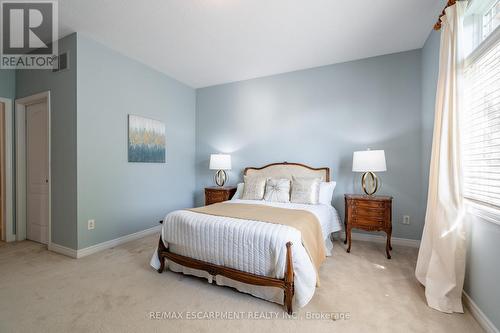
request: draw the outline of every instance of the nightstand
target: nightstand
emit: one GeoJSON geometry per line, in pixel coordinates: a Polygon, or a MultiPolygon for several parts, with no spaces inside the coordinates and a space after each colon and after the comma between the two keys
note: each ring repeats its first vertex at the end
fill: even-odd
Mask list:
{"type": "Polygon", "coordinates": [[[235,193],[236,191],[236,187],[209,187],[205,188],[205,205],[208,205],[216,203],[225,201],[230,200],[235,193]]]}
{"type": "Polygon", "coordinates": [[[351,232],[353,228],[357,228],[367,231],[383,231],[387,234],[386,247],[386,254],[388,259],[391,259],[390,250],[392,250],[391,242],[392,226],[392,197],[388,196],[381,196],[373,195],[371,196],[365,195],[345,194],[345,226],[346,238],[343,244],[349,243],[347,250],[349,254],[351,247],[351,232]]]}

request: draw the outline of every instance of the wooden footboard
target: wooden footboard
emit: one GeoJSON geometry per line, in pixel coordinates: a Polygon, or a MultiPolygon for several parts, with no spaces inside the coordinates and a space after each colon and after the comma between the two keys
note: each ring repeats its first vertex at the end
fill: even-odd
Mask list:
{"type": "Polygon", "coordinates": [[[236,281],[253,285],[262,286],[278,287],[284,290],[284,306],[288,314],[292,314],[293,310],[292,306],[294,293],[294,274],[291,249],[292,243],[290,242],[286,243],[286,266],[284,279],[280,279],[257,275],[226,267],[209,263],[195,259],[179,255],[171,252],[165,247],[161,235],[158,246],[158,257],[161,263],[158,272],[161,273],[165,270],[165,258],[183,266],[208,272],[212,276],[220,275],[236,281]]]}

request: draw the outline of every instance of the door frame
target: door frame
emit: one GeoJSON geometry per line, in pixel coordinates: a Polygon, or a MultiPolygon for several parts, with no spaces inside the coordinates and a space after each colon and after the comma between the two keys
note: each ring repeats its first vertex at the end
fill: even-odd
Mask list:
{"type": "Polygon", "coordinates": [[[4,119],[5,151],[5,216],[3,228],[6,242],[15,241],[16,237],[15,237],[13,213],[13,172],[13,130],[12,121],[13,117],[12,106],[12,100],[4,97],[0,97],[0,103],[4,103],[4,119]]]}
{"type": "Polygon", "coordinates": [[[45,101],[47,105],[48,127],[48,246],[52,244],[51,231],[51,203],[52,199],[51,184],[51,106],[50,91],[46,91],[18,99],[16,99],[15,104],[16,115],[15,119],[16,125],[16,241],[26,240],[27,220],[27,188],[26,162],[27,158],[26,153],[26,107],[37,102],[45,101]]]}

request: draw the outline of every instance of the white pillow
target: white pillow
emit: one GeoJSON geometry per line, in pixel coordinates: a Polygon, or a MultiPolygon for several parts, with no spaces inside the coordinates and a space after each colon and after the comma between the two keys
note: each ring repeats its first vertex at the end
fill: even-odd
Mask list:
{"type": "Polygon", "coordinates": [[[252,177],[244,176],[244,187],[243,192],[242,199],[247,200],[262,200],[264,196],[265,186],[266,182],[266,178],[256,177],[252,177]]]}
{"type": "Polygon", "coordinates": [[[277,202],[286,203],[290,202],[290,179],[267,179],[266,184],[265,191],[264,200],[272,202],[277,202]]]}
{"type": "Polygon", "coordinates": [[[292,187],[290,200],[292,203],[313,204],[318,204],[319,200],[319,191],[321,178],[299,177],[293,177],[292,183],[292,187]]]}
{"type": "Polygon", "coordinates": [[[336,182],[334,181],[330,181],[332,182],[320,182],[319,195],[319,203],[322,204],[331,205],[334,190],[336,186],[336,182]]]}
{"type": "Polygon", "coordinates": [[[238,182],[236,191],[231,200],[240,199],[241,199],[243,192],[244,187],[244,183],[239,183],[238,182]]]}

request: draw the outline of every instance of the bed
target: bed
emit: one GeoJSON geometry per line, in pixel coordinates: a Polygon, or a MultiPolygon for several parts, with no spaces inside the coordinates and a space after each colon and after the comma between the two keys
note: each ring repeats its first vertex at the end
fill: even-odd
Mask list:
{"type": "MultiPolygon", "coordinates": [[[[317,270],[302,243],[301,232],[293,227],[254,220],[204,214],[188,210],[178,210],[167,215],[164,220],[158,246],[151,259],[151,265],[161,273],[167,267],[172,271],[205,278],[211,283],[232,287],[240,291],[283,305],[288,313],[292,313],[294,305],[301,308],[311,300],[318,284],[317,270]]],[[[337,212],[331,205],[321,204],[315,205],[234,199],[224,203],[242,205],[261,205],[313,213],[320,225],[324,249],[327,256],[331,255],[333,247],[331,233],[341,230],[341,223],[337,212]]],[[[330,168],[314,168],[302,164],[282,162],[270,164],[260,168],[250,167],[245,169],[244,174],[267,178],[320,177],[325,181],[330,181],[330,168]]]]}

